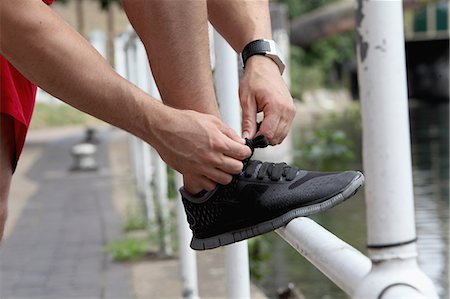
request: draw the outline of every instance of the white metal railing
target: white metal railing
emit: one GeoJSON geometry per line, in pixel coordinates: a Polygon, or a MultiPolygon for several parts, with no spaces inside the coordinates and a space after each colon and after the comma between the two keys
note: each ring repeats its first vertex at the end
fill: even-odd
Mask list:
{"type": "MultiPolygon", "coordinates": [[[[390,1],[358,0],[356,9],[358,50],[358,69],[361,92],[364,146],[364,167],[367,180],[366,192],[368,228],[369,258],[364,255],[307,217],[295,219],[286,226],[277,230],[278,234],[342,289],[353,298],[437,298],[433,285],[418,267],[414,218],[406,85],[402,6],[401,0],[390,1]]],[[[240,111],[238,98],[237,55],[218,33],[214,33],[214,42],[216,90],[223,121],[240,133],[240,111]]],[[[131,29],[116,43],[122,51],[117,51],[116,64],[121,74],[155,97],[159,98],[142,45],[131,29]]],[[[145,199],[148,217],[154,217],[153,197],[146,188],[156,183],[157,197],[163,200],[158,205],[167,207],[165,192],[167,183],[164,174],[165,170],[160,159],[146,160],[142,163],[149,149],[142,146],[142,142],[132,138],[131,147],[135,176],[138,188],[145,199]],[[151,164],[157,169],[158,179],[155,180],[151,164]]],[[[179,194],[177,200],[177,212],[183,299],[199,297],[197,275],[196,254],[189,246],[191,235],[179,194]]],[[[250,290],[247,242],[243,241],[226,247],[226,262],[228,298],[250,298],[250,290]]],[[[179,188],[182,184],[181,175],[176,174],[176,183],[179,188]]],[[[159,210],[166,222],[167,211],[159,210]]]]}
{"type": "MultiPolygon", "coordinates": [[[[173,254],[169,231],[169,213],[168,194],[167,167],[155,150],[150,147],[147,143],[130,134],[130,156],[132,163],[137,192],[144,204],[146,212],[147,220],[150,224],[155,223],[159,224],[160,238],[160,250],[161,254],[169,256],[173,254]]],[[[130,28],[127,32],[119,36],[115,42],[115,59],[116,69],[118,73],[155,98],[160,100],[160,96],[151,73],[144,46],[137,37],[134,31],[130,28]]]]}
{"type": "MultiPolygon", "coordinates": [[[[236,53],[226,41],[216,32],[214,32],[215,66],[214,76],[216,89],[216,94],[221,115],[224,122],[237,132],[241,132],[240,102],[238,96],[238,87],[239,83],[238,74],[238,61],[236,53]]],[[[227,294],[228,298],[250,298],[250,287],[249,266],[247,241],[243,241],[229,245],[225,247],[227,288],[227,294]]]]}

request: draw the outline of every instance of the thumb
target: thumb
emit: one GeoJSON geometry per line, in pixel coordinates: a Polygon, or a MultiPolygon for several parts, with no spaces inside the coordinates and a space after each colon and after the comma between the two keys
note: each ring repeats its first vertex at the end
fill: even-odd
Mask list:
{"type": "Polygon", "coordinates": [[[255,101],[252,99],[247,99],[247,105],[243,105],[242,110],[242,134],[243,138],[253,138],[256,133],[257,127],[257,123],[256,119],[257,115],[257,107],[255,101]]]}

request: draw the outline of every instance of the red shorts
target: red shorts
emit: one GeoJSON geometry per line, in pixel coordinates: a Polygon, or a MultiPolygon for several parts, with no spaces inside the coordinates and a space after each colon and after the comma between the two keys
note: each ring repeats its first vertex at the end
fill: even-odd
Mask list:
{"type": "MultiPolygon", "coordinates": [[[[23,148],[26,136],[31,119],[35,103],[36,90],[36,86],[27,79],[7,61],[4,57],[0,55],[0,113],[10,115],[14,120],[14,131],[10,134],[14,136],[15,146],[15,154],[14,161],[12,161],[13,169],[14,170],[23,148]]],[[[51,4],[54,0],[42,0],[47,4],[51,4]]]]}
{"type": "Polygon", "coordinates": [[[30,123],[33,110],[35,104],[36,86],[27,79],[12,66],[4,57],[0,55],[0,80],[1,84],[0,89],[0,113],[9,114],[14,120],[14,132],[10,132],[14,136],[15,144],[15,159],[12,163],[14,171],[23,148],[27,131],[30,123]]]}

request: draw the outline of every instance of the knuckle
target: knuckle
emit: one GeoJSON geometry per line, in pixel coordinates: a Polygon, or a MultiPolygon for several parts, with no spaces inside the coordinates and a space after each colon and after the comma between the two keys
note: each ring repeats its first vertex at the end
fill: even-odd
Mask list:
{"type": "Polygon", "coordinates": [[[219,183],[223,185],[226,185],[230,183],[232,179],[233,178],[229,175],[225,175],[221,176],[218,180],[218,184],[219,183]]]}
{"type": "Polygon", "coordinates": [[[264,133],[265,136],[271,143],[274,142],[275,132],[272,130],[266,130],[264,133]]]}
{"type": "Polygon", "coordinates": [[[217,160],[216,156],[212,153],[206,153],[204,156],[206,162],[211,165],[215,165],[217,164],[217,160]]]}
{"type": "Polygon", "coordinates": [[[215,188],[217,186],[213,183],[207,183],[203,186],[203,190],[204,189],[207,191],[213,191],[215,188]]]}
{"type": "Polygon", "coordinates": [[[243,163],[241,162],[237,163],[233,166],[233,172],[234,174],[238,174],[242,171],[243,167],[243,163]]]}
{"type": "Polygon", "coordinates": [[[296,115],[296,108],[294,104],[292,104],[291,106],[290,104],[289,110],[289,114],[290,114],[292,118],[296,115]]]}
{"type": "Polygon", "coordinates": [[[245,159],[250,153],[250,149],[247,147],[242,146],[237,153],[239,159],[245,159]]]}
{"type": "Polygon", "coordinates": [[[219,151],[223,149],[224,147],[224,142],[222,140],[218,139],[213,139],[211,142],[211,148],[216,151],[219,151]]]}

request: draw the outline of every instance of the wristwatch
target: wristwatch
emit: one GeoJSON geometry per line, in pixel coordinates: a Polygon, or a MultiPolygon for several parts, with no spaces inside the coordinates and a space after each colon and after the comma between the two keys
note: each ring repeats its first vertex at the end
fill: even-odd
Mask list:
{"type": "Polygon", "coordinates": [[[245,69],[246,62],[251,56],[256,55],[262,55],[267,57],[273,60],[277,65],[282,75],[285,68],[284,58],[277,44],[273,40],[263,39],[259,39],[251,42],[246,45],[243,50],[241,54],[243,65],[245,69]]]}

